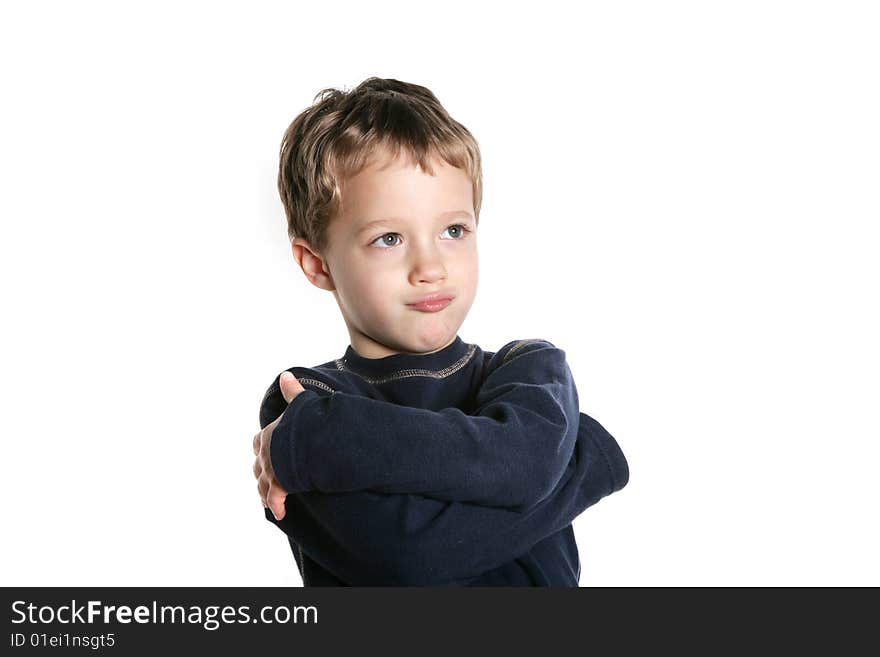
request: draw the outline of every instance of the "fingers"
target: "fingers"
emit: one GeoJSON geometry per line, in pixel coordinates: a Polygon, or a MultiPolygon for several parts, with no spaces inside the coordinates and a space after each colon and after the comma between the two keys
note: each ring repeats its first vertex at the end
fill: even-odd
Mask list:
{"type": "Polygon", "coordinates": [[[264,508],[269,507],[277,521],[282,520],[286,514],[284,504],[287,494],[275,478],[268,449],[268,438],[277,420],[253,437],[253,450],[256,458],[252,467],[253,474],[257,480],[257,486],[259,495],[264,508]]]}
{"type": "Polygon", "coordinates": [[[286,513],[284,503],[287,493],[279,486],[277,480],[273,479],[270,485],[268,496],[268,505],[276,519],[277,520],[282,520],[286,513]]]}
{"type": "Polygon", "coordinates": [[[255,461],[252,468],[254,474],[257,479],[257,487],[261,502],[264,508],[269,507],[277,521],[282,520],[286,514],[284,504],[287,493],[280,485],[271,470],[264,469],[259,456],[255,461]]]}
{"type": "Polygon", "coordinates": [[[288,371],[284,371],[279,378],[279,384],[284,400],[289,403],[293,400],[299,392],[304,391],[303,387],[292,373],[288,371]]]}
{"type": "Polygon", "coordinates": [[[261,477],[257,482],[257,486],[258,492],[262,505],[264,508],[268,506],[268,491],[269,489],[268,484],[265,478],[261,477]]]}
{"type": "Polygon", "coordinates": [[[285,402],[289,403],[292,399],[291,390],[291,379],[295,377],[289,372],[285,371],[280,375],[279,384],[280,389],[285,402]]]}
{"type": "Polygon", "coordinates": [[[259,454],[253,463],[252,470],[257,482],[257,490],[264,508],[268,506],[268,496],[271,479],[274,475],[264,470],[259,454]]]}

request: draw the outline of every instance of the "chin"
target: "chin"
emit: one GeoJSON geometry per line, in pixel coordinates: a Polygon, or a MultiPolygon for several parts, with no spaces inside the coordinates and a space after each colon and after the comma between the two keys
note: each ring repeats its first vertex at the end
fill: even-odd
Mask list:
{"type": "Polygon", "coordinates": [[[444,328],[442,331],[440,330],[422,333],[417,341],[419,343],[413,351],[426,352],[438,350],[442,348],[452,341],[453,341],[458,331],[444,328]]]}

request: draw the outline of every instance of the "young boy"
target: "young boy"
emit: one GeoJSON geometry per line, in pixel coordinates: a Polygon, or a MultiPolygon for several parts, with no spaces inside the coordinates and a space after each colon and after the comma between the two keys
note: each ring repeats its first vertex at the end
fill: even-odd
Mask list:
{"type": "Polygon", "coordinates": [[[626,485],[629,466],[615,440],[596,420],[579,411],[578,394],[563,351],[542,338],[513,340],[494,353],[463,341],[457,334],[475,297],[478,277],[477,230],[482,192],[480,152],[469,130],[451,118],[428,88],[395,80],[369,78],[350,92],[328,89],[290,124],[282,142],[278,185],[287,216],[294,257],[311,283],[334,294],[351,339],[343,356],[314,367],[291,367],[270,385],[259,408],[262,431],[254,437],[255,471],[267,519],[286,533],[305,586],[419,585],[424,586],[578,586],[581,565],[571,523],[585,508],[626,485]]]}

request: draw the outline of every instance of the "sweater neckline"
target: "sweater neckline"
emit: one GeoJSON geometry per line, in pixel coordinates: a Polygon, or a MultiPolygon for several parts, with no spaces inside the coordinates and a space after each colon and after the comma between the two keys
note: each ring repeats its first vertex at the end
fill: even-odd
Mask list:
{"type": "Polygon", "coordinates": [[[371,377],[391,375],[409,371],[414,374],[423,371],[427,374],[434,374],[454,366],[474,352],[473,346],[466,343],[457,334],[455,339],[447,346],[436,352],[425,354],[402,352],[379,358],[367,358],[357,353],[349,343],[343,357],[337,361],[340,366],[355,373],[371,377]]]}

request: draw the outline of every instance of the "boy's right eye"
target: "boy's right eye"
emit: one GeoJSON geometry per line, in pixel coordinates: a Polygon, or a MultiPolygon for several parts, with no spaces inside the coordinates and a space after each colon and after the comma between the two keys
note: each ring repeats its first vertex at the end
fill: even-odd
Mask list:
{"type": "Polygon", "coordinates": [[[377,244],[381,243],[382,248],[396,246],[397,243],[389,243],[385,240],[390,236],[400,237],[397,233],[387,233],[375,239],[371,244],[377,244]]]}

